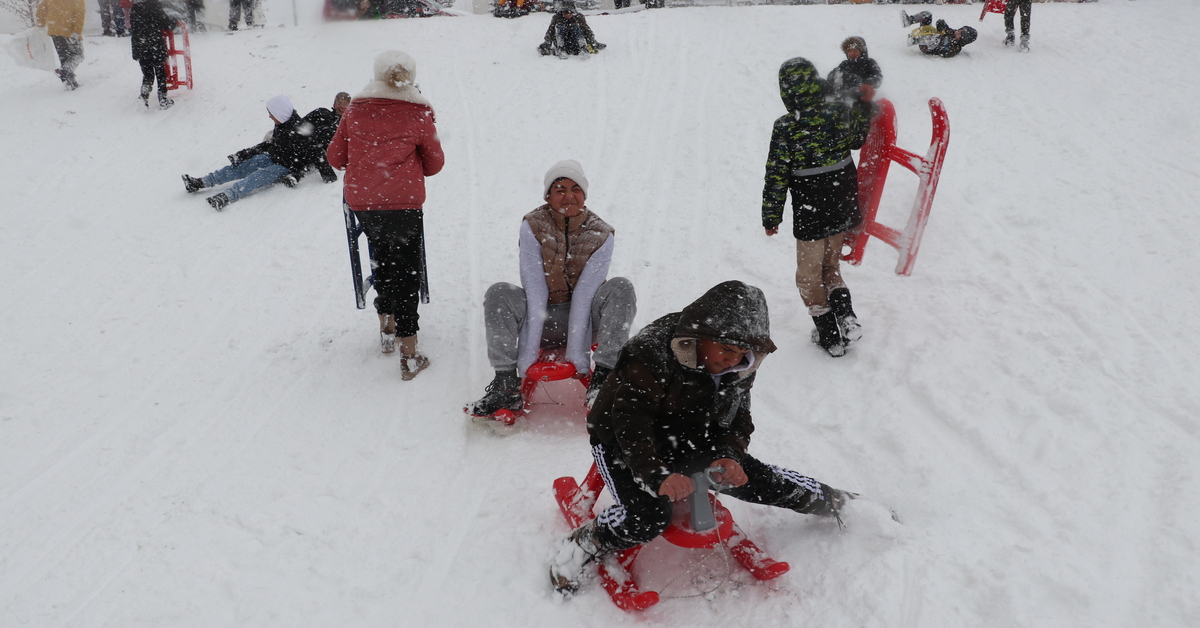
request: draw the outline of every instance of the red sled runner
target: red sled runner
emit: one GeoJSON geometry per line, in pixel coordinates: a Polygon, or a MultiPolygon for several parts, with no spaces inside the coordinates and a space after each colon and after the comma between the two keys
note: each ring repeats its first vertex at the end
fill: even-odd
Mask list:
{"type": "Polygon", "coordinates": [[[861,151],[858,169],[858,199],[863,218],[862,225],[847,234],[844,245],[850,249],[841,258],[853,265],[860,265],[869,237],[874,237],[897,249],[899,257],[895,271],[898,275],[911,275],[937,187],[949,139],[948,117],[940,99],[932,98],[929,103],[932,119],[932,140],[927,155],[923,157],[896,147],[895,113],[894,106],[886,99],[877,100],[878,108],[872,120],[870,131],[861,151]],[[884,225],[876,221],[880,201],[890,165],[893,161],[915,173],[920,180],[916,198],[912,207],[907,225],[902,231],[884,225]]]}
{"type": "MultiPolygon", "coordinates": [[[[574,379],[581,384],[585,393],[590,382],[590,373],[581,377],[576,377],[577,371],[573,363],[567,360],[565,354],[565,347],[542,348],[537,362],[528,368],[521,382],[521,391],[523,406],[521,410],[515,411],[504,408],[489,416],[470,415],[473,422],[493,428],[498,434],[507,435],[520,431],[521,426],[518,421],[529,414],[534,405],[533,396],[539,385],[546,383],[574,379]]],[[[592,351],[597,348],[593,344],[592,351]]]]}
{"type": "MultiPolygon", "coordinates": [[[[719,544],[724,546],[738,563],[760,581],[770,580],[786,573],[790,568],[789,564],[771,559],[749,539],[713,494],[699,487],[712,485],[703,483],[707,472],[692,476],[698,489],[694,499],[709,501],[712,514],[706,526],[694,525],[696,505],[689,509],[687,501],[675,502],[672,522],[661,536],[673,545],[693,549],[713,548],[719,544]]],[[[615,561],[606,560],[598,566],[598,574],[603,587],[617,606],[625,611],[641,611],[660,602],[659,592],[642,590],[632,575],[632,567],[639,553],[645,546],[641,545],[618,552],[615,561]]],[[[575,528],[595,517],[594,506],[604,486],[602,477],[593,463],[581,487],[572,476],[554,480],[555,498],[568,525],[575,528]]]]}

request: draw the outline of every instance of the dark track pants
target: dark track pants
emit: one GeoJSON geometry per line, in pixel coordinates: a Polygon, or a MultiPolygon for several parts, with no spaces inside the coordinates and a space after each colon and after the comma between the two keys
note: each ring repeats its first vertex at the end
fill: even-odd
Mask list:
{"type": "Polygon", "coordinates": [[[394,314],[396,321],[396,336],[403,337],[415,335],[419,329],[418,318],[422,265],[421,236],[423,221],[423,210],[371,210],[357,211],[355,215],[362,225],[371,247],[374,259],[373,266],[377,296],[373,302],[379,314],[394,314]]]}

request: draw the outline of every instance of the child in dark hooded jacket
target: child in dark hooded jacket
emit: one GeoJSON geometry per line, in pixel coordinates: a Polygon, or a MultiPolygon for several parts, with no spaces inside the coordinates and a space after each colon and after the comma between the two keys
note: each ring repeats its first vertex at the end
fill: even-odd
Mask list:
{"type": "Polygon", "coordinates": [[[845,38],[840,47],[847,58],[826,77],[830,90],[848,105],[859,98],[862,84],[868,84],[874,89],[878,89],[882,81],[881,69],[876,61],[869,57],[867,46],[863,38],[856,36],[845,38]]]}
{"type": "Polygon", "coordinates": [[[159,0],[135,0],[130,10],[130,24],[132,57],[140,64],[143,78],[141,88],[140,97],[144,105],[148,107],[148,99],[156,80],[158,85],[158,101],[161,108],[165,109],[173,105],[173,101],[167,97],[166,74],[165,64],[168,54],[163,31],[174,30],[177,21],[168,16],[159,0]]]}
{"type": "Polygon", "coordinates": [[[559,542],[550,566],[551,585],[561,593],[577,591],[584,570],[608,553],[647,543],[663,533],[672,519],[672,502],[684,499],[695,490],[689,475],[710,467],[721,467],[714,480],[735,486],[721,493],[745,501],[821,516],[835,516],[848,494],[793,471],[761,462],[746,452],[753,430],[750,395],[760,363],[776,348],[770,337],[767,305],[762,290],[738,281],[728,281],[715,286],[681,311],[658,318],[626,343],[587,417],[594,460],[615,503],[559,542]]]}
{"type": "Polygon", "coordinates": [[[857,172],[850,151],[861,148],[869,130],[874,90],[869,83],[860,86],[861,93],[852,105],[826,99],[827,87],[812,64],[804,58],[794,58],[784,63],[779,70],[780,93],[788,113],[775,121],[767,160],[762,208],[762,223],[768,237],[778,233],[788,193],[792,198],[793,230],[797,251],[796,285],[816,327],[818,344],[834,357],[844,356],[846,344],[861,338],[861,330],[851,305],[850,293],[840,274],[839,265],[844,234],[862,221],[857,198],[857,172]]]}

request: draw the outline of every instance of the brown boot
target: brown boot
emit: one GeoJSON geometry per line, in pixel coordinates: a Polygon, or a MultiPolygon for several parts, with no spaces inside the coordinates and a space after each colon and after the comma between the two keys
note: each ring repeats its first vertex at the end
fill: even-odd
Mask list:
{"type": "Polygon", "coordinates": [[[394,315],[379,313],[380,327],[381,351],[385,354],[392,354],[395,350],[396,338],[395,334],[396,326],[394,315]]]}
{"type": "Polygon", "coordinates": [[[408,381],[416,377],[416,375],[429,366],[429,359],[417,352],[417,335],[415,335],[400,338],[402,380],[408,381]]]}

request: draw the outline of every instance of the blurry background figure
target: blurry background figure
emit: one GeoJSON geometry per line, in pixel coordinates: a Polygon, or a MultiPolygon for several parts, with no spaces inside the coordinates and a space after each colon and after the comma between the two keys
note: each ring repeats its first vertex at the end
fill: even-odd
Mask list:
{"type": "Polygon", "coordinates": [[[116,36],[121,37],[127,36],[126,25],[126,11],[121,5],[119,0],[99,0],[99,11],[102,23],[102,35],[108,37],[116,36]]]}
{"type": "Polygon", "coordinates": [[[863,38],[853,35],[842,42],[841,47],[847,58],[830,73],[827,79],[830,88],[836,96],[847,104],[851,104],[861,96],[862,85],[866,84],[876,89],[881,85],[882,79],[881,69],[876,61],[869,57],[867,46],[863,38]]]}
{"type": "Polygon", "coordinates": [[[194,32],[205,32],[206,28],[203,22],[199,20],[198,15],[203,14],[205,10],[204,0],[184,0],[184,16],[188,29],[194,32]]]}
{"type": "Polygon", "coordinates": [[[35,25],[47,27],[47,34],[51,37],[60,61],[60,68],[54,72],[70,91],[79,87],[74,71],[83,60],[82,37],[86,9],[84,0],[41,0],[35,11],[35,25]]]}
{"type": "Polygon", "coordinates": [[[160,0],[134,0],[130,13],[131,50],[133,59],[137,60],[141,67],[142,79],[140,97],[144,105],[148,107],[148,98],[156,80],[158,85],[158,100],[160,108],[165,109],[174,104],[167,96],[165,63],[168,55],[163,31],[174,30],[176,23],[175,19],[167,15],[160,0]]]}
{"type": "Polygon", "coordinates": [[[1019,6],[1021,15],[1021,34],[1019,52],[1029,52],[1029,46],[1031,9],[1031,0],[1008,0],[1005,10],[1004,19],[1006,33],[1005,46],[1012,46],[1015,40],[1014,25],[1014,18],[1019,6]]]}
{"type": "Polygon", "coordinates": [[[572,0],[558,0],[555,4],[555,11],[543,42],[537,49],[543,55],[553,55],[563,58],[569,55],[577,55],[582,53],[595,54],[607,46],[596,41],[594,34],[572,0]]]}
{"type": "Polygon", "coordinates": [[[234,31],[238,30],[238,22],[244,12],[244,19],[246,27],[255,27],[254,18],[255,0],[230,0],[229,25],[227,30],[234,31]]]}

